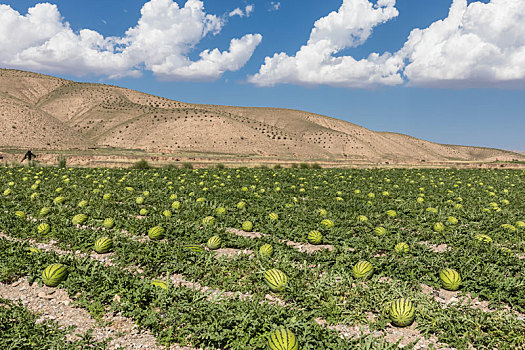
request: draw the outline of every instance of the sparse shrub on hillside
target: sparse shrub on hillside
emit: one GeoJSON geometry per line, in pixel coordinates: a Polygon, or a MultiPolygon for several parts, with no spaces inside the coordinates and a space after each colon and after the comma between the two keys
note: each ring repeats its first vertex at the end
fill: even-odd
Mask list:
{"type": "Polygon", "coordinates": [[[273,168],[276,169],[280,169],[283,167],[279,164],[276,164],[276,166],[275,164],[273,168]]]}
{"type": "Polygon", "coordinates": [[[315,163],[311,165],[311,169],[322,169],[322,166],[320,164],[316,163],[315,163]]]}
{"type": "Polygon", "coordinates": [[[150,164],[144,159],[141,159],[133,164],[131,168],[134,169],[150,169],[152,168],[150,164]]]}
{"type": "Polygon", "coordinates": [[[183,162],[182,164],[182,168],[185,169],[193,169],[193,164],[190,162],[183,162]]]}
{"type": "Polygon", "coordinates": [[[174,164],[170,163],[165,165],[164,164],[163,168],[169,170],[177,169],[177,166],[174,164]]]}
{"type": "Polygon", "coordinates": [[[218,163],[217,165],[216,163],[216,168],[219,169],[224,169],[227,167],[222,163],[218,163]]]}

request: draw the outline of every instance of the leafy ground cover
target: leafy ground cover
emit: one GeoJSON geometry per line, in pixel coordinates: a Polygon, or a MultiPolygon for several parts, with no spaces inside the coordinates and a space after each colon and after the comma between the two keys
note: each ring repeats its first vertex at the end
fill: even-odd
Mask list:
{"type": "MultiPolygon", "coordinates": [[[[525,258],[525,172],[517,170],[389,169],[358,170],[324,169],[156,169],[138,170],[120,169],[1,168],[0,177],[0,248],[0,283],[9,284],[21,278],[42,285],[42,271],[53,262],[68,266],[69,276],[57,287],[66,291],[74,302],[98,318],[109,312],[122,314],[153,333],[161,345],[177,344],[210,349],[266,349],[269,333],[284,326],[295,334],[301,349],[396,348],[396,339],[388,339],[388,334],[403,330],[392,325],[389,313],[390,302],[403,296],[415,304],[415,321],[410,331],[436,346],[513,349],[525,346],[525,258]],[[444,292],[438,273],[444,268],[452,268],[461,275],[461,288],[443,303],[436,295],[444,292]],[[272,292],[264,279],[264,272],[275,268],[285,273],[289,282],[281,292],[272,292]],[[95,241],[104,236],[113,239],[113,249],[101,260],[92,258],[95,241]],[[372,275],[358,279],[352,270],[359,261],[368,261],[373,265],[372,275]],[[225,254],[206,248],[209,238],[219,236],[221,246],[239,254],[225,254]],[[297,249],[312,246],[308,233],[316,230],[322,235],[321,250],[297,249]],[[62,251],[29,251],[37,242],[50,243],[62,251]],[[159,225],[165,234],[158,240],[150,239],[148,232],[159,225]],[[364,329],[352,338],[340,331],[346,327],[364,329]],[[263,256],[258,252],[265,243],[273,247],[273,256],[263,256]],[[181,276],[194,287],[174,282],[173,276],[181,276]],[[159,279],[166,283],[165,289],[152,282],[159,279]],[[394,249],[404,242],[409,249],[394,249]]],[[[37,328],[29,334],[22,333],[22,338],[39,337],[37,328]]],[[[24,322],[30,319],[26,310],[17,316],[24,322]]],[[[2,332],[1,339],[11,333],[2,332]]]]}

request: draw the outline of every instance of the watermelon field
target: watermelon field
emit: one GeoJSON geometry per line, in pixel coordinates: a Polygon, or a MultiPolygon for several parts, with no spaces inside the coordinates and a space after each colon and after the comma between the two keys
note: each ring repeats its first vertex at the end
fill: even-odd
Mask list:
{"type": "Polygon", "coordinates": [[[0,345],[7,349],[98,349],[137,348],[271,350],[439,348],[446,349],[525,349],[525,172],[520,170],[392,169],[151,169],[147,170],[109,169],[2,167],[0,171],[0,345]],[[71,316],[45,316],[60,307],[84,316],[84,323],[71,316]],[[133,330],[110,332],[118,320],[133,330]],[[118,343],[128,333],[136,337],[130,343],[118,343]]]}

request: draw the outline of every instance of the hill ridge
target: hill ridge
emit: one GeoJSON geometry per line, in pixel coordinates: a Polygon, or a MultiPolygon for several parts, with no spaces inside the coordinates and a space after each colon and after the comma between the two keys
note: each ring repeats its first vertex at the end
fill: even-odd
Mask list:
{"type": "Polygon", "coordinates": [[[442,161],[456,160],[467,161],[523,158],[518,153],[491,148],[448,145],[429,142],[412,136],[391,132],[377,132],[355,124],[324,115],[286,108],[228,106],[186,103],[107,84],[76,82],[47,75],[18,70],[0,69],[0,119],[1,125],[0,148],[72,149],[103,148],[136,149],[160,153],[197,152],[204,154],[232,154],[241,158],[255,155],[267,158],[309,160],[313,159],[336,160],[346,160],[359,159],[372,162],[442,161]]]}

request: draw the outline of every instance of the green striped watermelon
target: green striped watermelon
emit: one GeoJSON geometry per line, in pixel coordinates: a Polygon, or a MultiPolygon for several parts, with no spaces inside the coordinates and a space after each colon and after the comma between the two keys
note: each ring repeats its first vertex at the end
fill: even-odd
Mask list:
{"type": "Polygon", "coordinates": [[[215,218],[212,216],[205,216],[207,217],[203,218],[202,223],[205,226],[209,226],[214,225],[215,221],[215,218]]]}
{"type": "Polygon", "coordinates": [[[68,270],[66,266],[58,263],[54,264],[50,264],[43,272],[42,277],[44,284],[51,287],[55,287],[59,285],[63,281],[67,278],[68,274],[68,270]]]}
{"type": "Polygon", "coordinates": [[[103,254],[107,253],[111,251],[113,247],[113,242],[110,237],[105,236],[98,239],[96,241],[94,245],[94,249],[97,253],[102,254],[103,254]]]}
{"type": "Polygon", "coordinates": [[[322,243],[323,238],[322,234],[318,231],[317,230],[313,230],[308,233],[308,239],[309,243],[314,245],[318,245],[322,243]]]}
{"type": "Polygon", "coordinates": [[[335,226],[333,221],[329,219],[324,219],[321,221],[321,225],[325,226],[327,228],[333,228],[335,226]]]}
{"type": "Polygon", "coordinates": [[[154,226],[156,227],[151,228],[148,233],[149,238],[153,240],[159,240],[163,238],[164,236],[165,231],[163,227],[159,226],[154,226]]]}
{"type": "Polygon", "coordinates": [[[167,283],[165,281],[156,279],[158,280],[152,280],[150,283],[151,285],[162,288],[163,289],[167,290],[167,283]]]}
{"type": "Polygon", "coordinates": [[[207,241],[207,247],[211,250],[215,250],[220,248],[222,242],[221,238],[217,235],[213,236],[207,241]]]}
{"type": "Polygon", "coordinates": [[[439,275],[440,277],[441,283],[444,289],[452,291],[454,291],[458,290],[461,283],[461,278],[460,274],[456,271],[452,269],[448,268],[444,268],[446,269],[441,270],[439,275]]]}
{"type": "Polygon", "coordinates": [[[259,253],[261,257],[266,258],[271,257],[273,254],[273,247],[269,244],[265,244],[261,246],[259,250],[259,253]]]}
{"type": "Polygon", "coordinates": [[[115,220],[112,218],[106,218],[103,223],[103,226],[108,229],[109,229],[113,228],[115,224],[115,220]]]}
{"type": "Polygon", "coordinates": [[[288,277],[280,270],[274,268],[266,271],[265,270],[264,277],[266,283],[273,292],[279,292],[283,291],[286,287],[288,283],[288,277]]]}
{"type": "Polygon", "coordinates": [[[389,313],[393,324],[400,327],[404,327],[410,325],[413,321],[415,317],[415,308],[412,302],[404,298],[400,298],[395,300],[391,303],[389,313]]]}
{"type": "Polygon", "coordinates": [[[41,235],[47,235],[50,231],[50,225],[46,223],[42,223],[37,226],[37,232],[41,235]]]}
{"type": "Polygon", "coordinates": [[[407,253],[409,252],[409,248],[408,244],[404,242],[399,242],[401,243],[396,244],[394,248],[395,252],[399,254],[407,253]]]}
{"type": "Polygon", "coordinates": [[[268,340],[268,345],[270,350],[298,350],[299,348],[298,343],[296,339],[294,334],[287,329],[281,328],[270,333],[268,340]]]}
{"type": "Polygon", "coordinates": [[[72,222],[75,225],[80,225],[84,223],[87,219],[88,218],[87,215],[83,214],[78,214],[73,217],[72,222]]]}
{"type": "Polygon", "coordinates": [[[47,207],[42,207],[39,213],[40,218],[41,217],[46,216],[48,213],[49,215],[50,209],[47,207]]]}
{"type": "Polygon", "coordinates": [[[201,245],[197,244],[187,244],[183,246],[184,249],[193,252],[201,252],[203,251],[203,247],[201,245]]]}
{"type": "Polygon", "coordinates": [[[253,225],[251,221],[244,221],[242,224],[242,230],[247,231],[245,232],[249,232],[252,231],[253,227],[253,225]]]}
{"type": "Polygon", "coordinates": [[[373,270],[373,266],[370,262],[366,261],[359,261],[353,268],[353,274],[356,279],[361,279],[369,277],[372,274],[373,270]]]}

